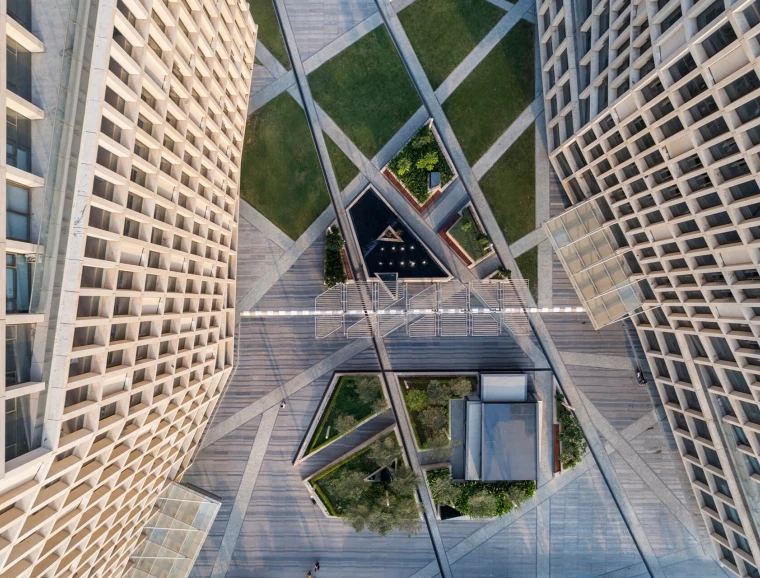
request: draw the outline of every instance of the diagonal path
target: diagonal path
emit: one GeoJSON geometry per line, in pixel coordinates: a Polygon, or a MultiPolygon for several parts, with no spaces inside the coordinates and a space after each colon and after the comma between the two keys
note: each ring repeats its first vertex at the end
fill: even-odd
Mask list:
{"type": "Polygon", "coordinates": [[[256,482],[279,411],[279,406],[274,406],[265,412],[258,428],[242,478],[222,540],[211,575],[212,578],[225,578],[244,520],[256,482]]]}
{"type": "MultiPolygon", "coordinates": [[[[434,93],[442,104],[504,37],[526,14],[530,8],[534,6],[533,0],[519,0],[496,25],[476,46],[468,55],[454,70],[438,88],[434,93]]],[[[395,12],[389,6],[387,12],[392,13],[397,20],[395,12]]],[[[386,16],[386,26],[388,21],[386,16]]]]}
{"type": "MultiPolygon", "coordinates": [[[[503,262],[521,276],[499,227],[489,209],[484,196],[456,138],[451,127],[396,14],[391,8],[389,0],[376,0],[387,27],[406,66],[423,100],[435,121],[452,159],[503,262]]],[[[533,323],[543,349],[557,376],[570,403],[574,406],[591,451],[647,567],[654,578],[665,577],[663,571],[640,521],[630,501],[604,448],[601,440],[585,407],[580,402],[580,392],[572,381],[542,320],[538,317],[533,323]]],[[[527,9],[530,3],[520,0],[510,14],[527,9]]],[[[533,302],[528,294],[526,302],[533,302]]]]}
{"type": "Polygon", "coordinates": [[[269,239],[281,248],[286,251],[294,244],[294,241],[246,201],[242,197],[239,206],[240,215],[269,239]]]}
{"type": "MultiPolygon", "coordinates": [[[[346,251],[355,279],[362,280],[363,272],[359,265],[361,254],[358,244],[349,223],[348,215],[327,150],[322,127],[299,54],[298,49],[283,0],[274,0],[274,4],[296,75],[306,114],[316,146],[338,222],[346,243],[346,251]]],[[[409,416],[398,408],[403,408],[403,398],[399,401],[401,394],[396,376],[386,370],[390,367],[390,360],[382,340],[372,331],[375,349],[388,391],[410,467],[423,479],[418,454],[407,449],[413,446],[414,439],[409,416]]],[[[426,523],[436,556],[436,560],[442,576],[448,578],[452,576],[435,515],[432,499],[426,489],[418,489],[418,494],[421,499],[426,523]]],[[[363,295],[365,303],[369,302],[369,295],[363,295]]]]}
{"type": "Polygon", "coordinates": [[[515,120],[477,162],[473,165],[472,170],[477,180],[480,181],[483,177],[503,155],[520,136],[534,123],[537,117],[543,113],[544,108],[543,97],[537,98],[515,120]]]}

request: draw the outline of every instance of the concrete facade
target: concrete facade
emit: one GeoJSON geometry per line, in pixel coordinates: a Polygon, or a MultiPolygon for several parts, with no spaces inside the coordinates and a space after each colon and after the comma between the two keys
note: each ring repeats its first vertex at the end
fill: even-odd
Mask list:
{"type": "MultiPolygon", "coordinates": [[[[627,257],[624,283],[643,281],[644,300],[632,316],[715,552],[723,567],[740,576],[759,576],[760,480],[760,325],[758,256],[760,189],[757,184],[760,105],[758,25],[760,21],[760,4],[751,2],[691,1],[630,2],[538,0],[537,5],[549,156],[575,209],[587,203],[603,221],[573,240],[592,241],[599,230],[615,241],[611,255],[627,257]]],[[[576,272],[559,256],[570,277],[576,272]]],[[[597,295],[606,293],[607,287],[592,287],[597,295]]],[[[606,255],[589,267],[605,263],[606,255]]],[[[583,288],[575,287],[584,303],[583,288]]]]}
{"type": "Polygon", "coordinates": [[[257,31],[245,1],[79,0],[63,3],[0,1],[5,59],[0,66],[0,114],[7,127],[0,138],[8,145],[0,164],[0,196],[8,215],[0,224],[0,250],[6,258],[6,309],[0,315],[0,329],[6,332],[6,354],[0,356],[6,374],[0,392],[6,401],[2,434],[7,448],[0,462],[0,576],[120,576],[134,566],[129,557],[144,540],[143,529],[166,482],[180,480],[200,444],[203,431],[231,372],[235,317],[240,168],[257,31]]]}

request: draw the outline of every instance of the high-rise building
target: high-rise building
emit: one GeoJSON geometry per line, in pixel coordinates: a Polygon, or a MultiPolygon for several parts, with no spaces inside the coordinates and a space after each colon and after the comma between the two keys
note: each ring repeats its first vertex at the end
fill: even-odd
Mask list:
{"type": "Polygon", "coordinates": [[[760,576],[760,278],[760,76],[760,1],[690,1],[538,0],[538,20],[549,155],[573,206],[545,225],[559,257],[596,328],[629,317],[638,332],[717,557],[738,576],[760,576]]]}
{"type": "Polygon", "coordinates": [[[192,496],[168,483],[182,478],[232,368],[238,205],[241,159],[257,31],[245,0],[0,0],[0,20],[5,57],[0,65],[0,111],[6,155],[0,161],[0,198],[7,213],[0,223],[0,250],[6,261],[6,308],[0,315],[0,328],[6,335],[5,354],[0,356],[5,378],[2,385],[5,452],[0,457],[0,577],[121,576],[134,566],[129,557],[144,539],[145,521],[164,511],[154,505],[163,489],[170,516],[176,493],[189,504],[192,496]]]}

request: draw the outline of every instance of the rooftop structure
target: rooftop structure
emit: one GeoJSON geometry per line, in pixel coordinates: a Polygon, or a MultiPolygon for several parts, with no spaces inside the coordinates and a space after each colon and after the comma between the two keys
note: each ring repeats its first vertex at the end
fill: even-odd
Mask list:
{"type": "Polygon", "coordinates": [[[256,29],[245,2],[114,0],[110,2],[58,2],[20,0],[1,4],[4,58],[0,71],[6,154],[0,162],[0,194],[6,214],[0,225],[0,251],[6,259],[6,308],[0,315],[0,328],[6,335],[3,384],[5,453],[0,459],[0,576],[120,576],[130,568],[129,556],[146,537],[141,533],[166,482],[180,479],[191,461],[208,420],[232,369],[239,179],[256,29]]]}
{"type": "Polygon", "coordinates": [[[480,379],[480,400],[466,400],[465,480],[500,481],[537,480],[539,415],[537,401],[528,401],[533,397],[528,392],[527,374],[481,374],[480,379]]]}
{"type": "Polygon", "coordinates": [[[723,566],[738,576],[760,576],[760,510],[760,406],[757,388],[760,376],[758,261],[760,190],[757,180],[760,109],[760,78],[758,74],[760,2],[639,2],[547,0],[537,3],[549,154],[573,208],[545,226],[559,257],[595,327],[630,316],[638,332],[716,554],[723,566]]]}

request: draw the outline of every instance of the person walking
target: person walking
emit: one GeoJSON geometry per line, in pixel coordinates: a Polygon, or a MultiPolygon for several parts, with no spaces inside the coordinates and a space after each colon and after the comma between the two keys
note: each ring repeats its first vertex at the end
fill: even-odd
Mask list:
{"type": "Polygon", "coordinates": [[[314,572],[315,572],[319,571],[320,567],[319,562],[318,560],[314,565],[314,572]]]}

